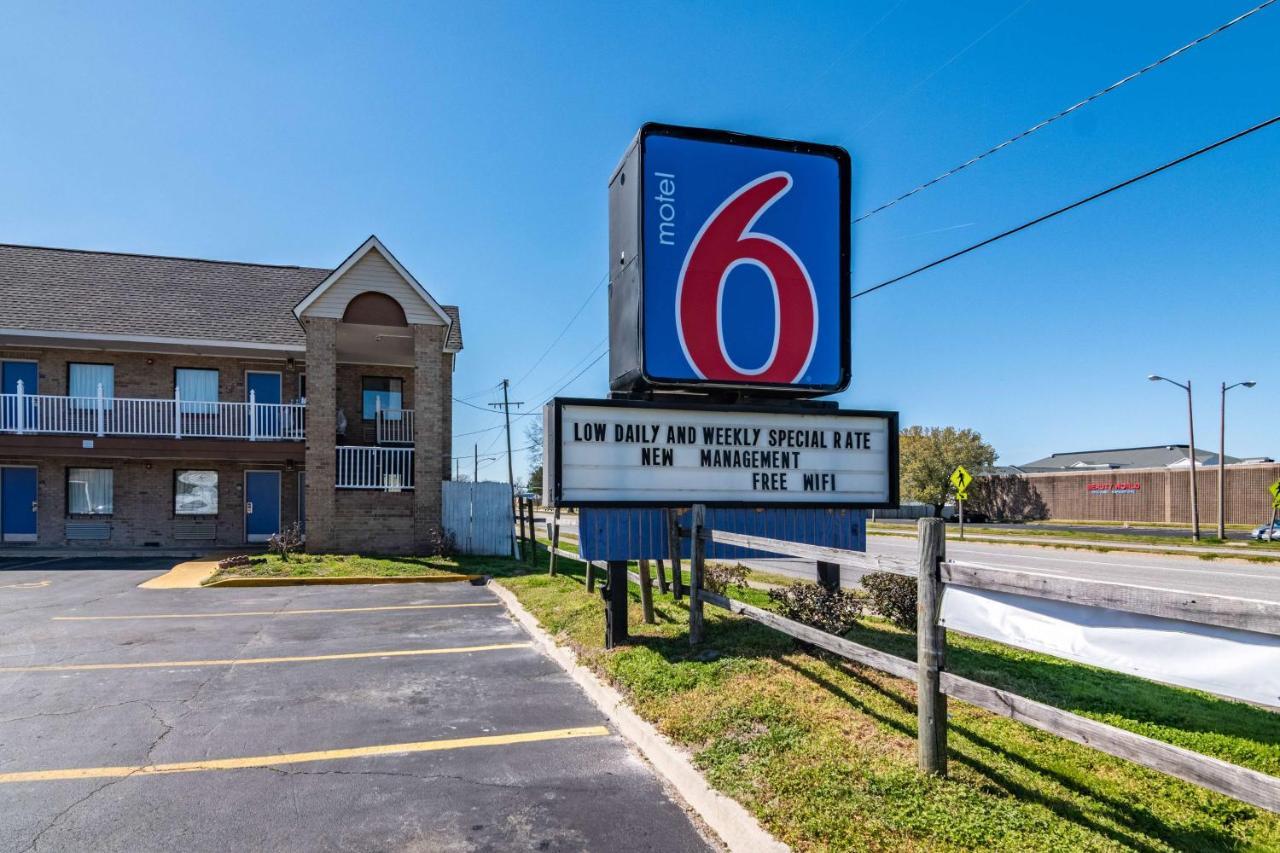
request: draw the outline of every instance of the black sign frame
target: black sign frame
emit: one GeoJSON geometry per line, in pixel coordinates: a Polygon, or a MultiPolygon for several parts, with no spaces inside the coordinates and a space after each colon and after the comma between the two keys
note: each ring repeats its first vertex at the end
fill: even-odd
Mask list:
{"type": "Polygon", "coordinates": [[[887,455],[889,483],[889,498],[885,502],[773,501],[760,498],[761,493],[753,493],[750,499],[731,501],[693,501],[709,507],[756,508],[860,509],[893,509],[900,505],[899,415],[897,411],[838,409],[811,405],[750,403],[720,404],[667,399],[649,400],[566,398],[556,397],[549,405],[553,407],[551,436],[544,436],[544,441],[555,441],[554,463],[552,467],[551,493],[556,507],[609,508],[662,508],[689,505],[687,500],[665,501],[590,500],[565,503],[563,497],[563,455],[560,451],[560,437],[562,433],[562,411],[564,406],[671,410],[705,412],[746,412],[783,415],[811,414],[844,417],[886,418],[889,443],[887,455]]]}

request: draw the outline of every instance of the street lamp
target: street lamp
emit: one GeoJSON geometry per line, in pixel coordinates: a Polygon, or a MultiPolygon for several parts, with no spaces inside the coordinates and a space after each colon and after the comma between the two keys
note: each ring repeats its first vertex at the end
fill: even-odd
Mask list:
{"type": "Polygon", "coordinates": [[[1224,494],[1225,472],[1225,410],[1226,392],[1236,387],[1252,388],[1256,385],[1256,381],[1243,381],[1228,385],[1223,381],[1221,389],[1220,422],[1220,438],[1218,464],[1218,497],[1217,501],[1218,517],[1218,539],[1225,539],[1225,503],[1224,494]]]}
{"type": "Polygon", "coordinates": [[[1192,529],[1193,541],[1198,542],[1200,537],[1197,484],[1195,467],[1196,463],[1191,381],[1187,380],[1185,384],[1157,375],[1148,375],[1148,381],[1166,381],[1185,391],[1187,396],[1189,439],[1190,494],[1192,529]]]}

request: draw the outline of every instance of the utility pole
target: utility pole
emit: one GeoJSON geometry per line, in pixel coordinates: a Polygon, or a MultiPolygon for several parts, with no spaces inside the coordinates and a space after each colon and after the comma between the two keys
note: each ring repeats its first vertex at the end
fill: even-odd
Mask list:
{"type": "Polygon", "coordinates": [[[478,443],[473,443],[473,482],[478,482],[478,443]]]}
{"type": "Polygon", "coordinates": [[[1191,514],[1193,541],[1199,542],[1200,537],[1200,531],[1196,471],[1196,456],[1194,434],[1194,424],[1192,400],[1192,387],[1190,379],[1184,384],[1162,376],[1153,374],[1146,377],[1151,381],[1165,381],[1185,391],[1187,396],[1187,402],[1189,437],[1189,458],[1191,514]]]}
{"type": "MultiPolygon", "coordinates": [[[[518,407],[523,404],[519,402],[511,403],[508,396],[510,381],[504,378],[501,383],[503,391],[503,400],[502,404],[492,403],[488,405],[496,407],[501,404],[504,414],[508,464],[508,479],[511,503],[514,512],[515,502],[513,460],[510,427],[510,408],[513,404],[518,407]]],[[[514,528],[512,535],[513,549],[513,557],[519,557],[516,551],[514,528]]]]}
{"type": "Polygon", "coordinates": [[[1242,381],[1229,385],[1223,381],[1221,385],[1220,420],[1220,433],[1217,488],[1218,496],[1218,516],[1217,535],[1219,539],[1226,539],[1225,523],[1225,412],[1226,392],[1236,387],[1253,388],[1257,383],[1253,381],[1242,381]]]}

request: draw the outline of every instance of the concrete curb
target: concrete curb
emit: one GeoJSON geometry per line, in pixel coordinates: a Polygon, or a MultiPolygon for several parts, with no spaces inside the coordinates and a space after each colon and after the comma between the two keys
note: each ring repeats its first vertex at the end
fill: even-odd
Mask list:
{"type": "Polygon", "coordinates": [[[491,580],[488,585],[530,635],[538,648],[562,667],[611,721],[622,736],[632,743],[731,851],[746,853],[782,853],[791,849],[775,838],[738,802],[713,790],[691,762],[688,755],[627,706],[622,695],[577,661],[576,656],[570,649],[558,645],[510,591],[491,580]]]}
{"type": "Polygon", "coordinates": [[[231,578],[202,585],[202,588],[231,587],[268,587],[291,586],[417,583],[472,582],[485,579],[482,575],[449,574],[444,575],[410,576],[397,576],[385,577],[375,576],[272,578],[231,578]]]}

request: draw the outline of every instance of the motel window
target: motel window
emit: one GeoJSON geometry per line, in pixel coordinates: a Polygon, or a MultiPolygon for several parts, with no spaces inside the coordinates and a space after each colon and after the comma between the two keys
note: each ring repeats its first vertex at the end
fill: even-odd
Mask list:
{"type": "Polygon", "coordinates": [[[218,472],[210,470],[179,470],[175,472],[174,509],[175,515],[215,515],[218,511],[218,472]]]}
{"type": "Polygon", "coordinates": [[[109,408],[109,401],[114,395],[114,366],[110,364],[82,363],[68,363],[68,396],[72,398],[72,407],[79,409],[94,409],[97,405],[98,389],[101,385],[103,397],[108,401],[104,405],[109,408]]]}
{"type": "Polygon", "coordinates": [[[67,473],[66,493],[67,499],[67,513],[73,515],[111,515],[113,511],[113,470],[102,468],[68,468],[67,473]]]}
{"type": "Polygon", "coordinates": [[[181,401],[181,413],[186,414],[215,414],[218,397],[218,383],[219,375],[217,369],[201,369],[179,368],[175,370],[175,387],[181,401]]]}
{"type": "Polygon", "coordinates": [[[387,419],[399,419],[399,410],[403,407],[402,394],[403,384],[401,378],[387,377],[362,377],[362,419],[368,421],[375,420],[377,410],[397,410],[394,416],[387,419]]]}

